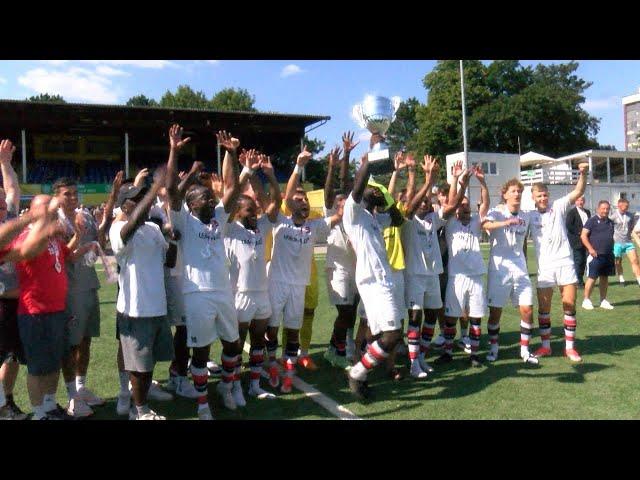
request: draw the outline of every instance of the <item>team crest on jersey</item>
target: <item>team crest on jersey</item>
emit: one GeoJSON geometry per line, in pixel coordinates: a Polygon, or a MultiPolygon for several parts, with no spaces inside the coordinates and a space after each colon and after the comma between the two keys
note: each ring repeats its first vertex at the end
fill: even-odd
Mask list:
{"type": "Polygon", "coordinates": [[[210,223],[213,228],[217,228],[219,226],[219,222],[214,218],[212,218],[210,222],[210,223]]]}

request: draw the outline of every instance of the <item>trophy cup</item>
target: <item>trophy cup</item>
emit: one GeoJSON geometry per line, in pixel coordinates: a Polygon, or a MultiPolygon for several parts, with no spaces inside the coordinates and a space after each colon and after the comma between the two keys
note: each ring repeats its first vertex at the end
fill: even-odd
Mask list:
{"type": "MultiPolygon", "coordinates": [[[[356,104],[353,108],[352,114],[361,128],[366,128],[373,134],[385,135],[391,124],[395,120],[395,116],[401,102],[399,97],[388,98],[380,96],[367,95],[361,104],[356,104]]],[[[391,157],[388,145],[383,140],[372,146],[371,150],[368,155],[369,163],[384,163],[385,167],[376,165],[376,170],[385,169],[393,169],[393,161],[389,162],[391,157]]]]}

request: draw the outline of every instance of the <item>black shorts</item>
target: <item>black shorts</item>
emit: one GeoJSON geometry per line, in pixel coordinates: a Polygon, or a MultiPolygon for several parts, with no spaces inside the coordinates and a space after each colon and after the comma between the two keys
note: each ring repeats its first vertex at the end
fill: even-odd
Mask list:
{"type": "Polygon", "coordinates": [[[25,352],[28,373],[37,376],[42,376],[54,373],[61,368],[62,358],[67,353],[69,316],[65,311],[40,314],[18,314],[18,325],[21,339],[25,352]]]}
{"type": "Polygon", "coordinates": [[[588,277],[594,279],[601,276],[611,276],[615,275],[615,262],[613,253],[608,254],[600,254],[587,263],[587,267],[588,277]]]}
{"type": "Polygon", "coordinates": [[[25,359],[24,352],[18,329],[18,321],[17,317],[18,299],[0,299],[0,364],[8,358],[13,358],[19,361],[20,363],[25,364],[25,359]]]}

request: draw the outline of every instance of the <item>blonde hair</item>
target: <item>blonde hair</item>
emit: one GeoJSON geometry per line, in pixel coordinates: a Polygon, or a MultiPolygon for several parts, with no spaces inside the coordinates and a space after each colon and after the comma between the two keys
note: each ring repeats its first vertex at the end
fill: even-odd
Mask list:
{"type": "Polygon", "coordinates": [[[511,186],[517,186],[519,190],[524,190],[524,186],[518,179],[514,178],[513,178],[509,180],[504,184],[503,185],[501,189],[501,197],[503,197],[511,186]]]}
{"type": "Polygon", "coordinates": [[[537,182],[532,185],[532,192],[539,191],[545,192],[546,190],[548,193],[548,188],[545,184],[541,182],[537,182]]]}

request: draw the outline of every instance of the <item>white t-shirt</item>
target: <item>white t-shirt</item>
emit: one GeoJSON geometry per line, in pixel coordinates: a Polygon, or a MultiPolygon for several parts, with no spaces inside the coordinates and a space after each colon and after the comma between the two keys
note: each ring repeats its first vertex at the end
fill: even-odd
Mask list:
{"type": "Polygon", "coordinates": [[[443,227],[446,223],[443,219],[443,210],[441,208],[436,212],[428,212],[422,220],[416,215],[404,223],[401,230],[402,242],[404,248],[405,262],[405,273],[412,275],[438,275],[443,272],[442,260],[437,232],[439,228],[443,227]]]}
{"type": "Polygon", "coordinates": [[[164,266],[166,253],[168,246],[158,226],[151,222],[146,222],[138,228],[125,245],[120,233],[127,221],[114,221],[110,229],[109,237],[120,271],[118,278],[119,292],[116,307],[117,311],[132,317],[154,317],[167,315],[166,297],[164,279],[164,266]]]}
{"type": "Polygon", "coordinates": [[[227,230],[224,240],[226,252],[230,265],[229,269],[232,289],[234,292],[259,291],[268,291],[265,256],[265,238],[272,229],[272,225],[267,215],[264,215],[257,220],[257,227],[255,231],[246,228],[239,222],[234,222],[227,225],[227,230]]]}
{"type": "MultiPolygon", "coordinates": [[[[161,203],[157,203],[151,207],[149,214],[149,218],[157,218],[161,219],[163,225],[169,222],[169,219],[166,210],[163,208],[161,203]]],[[[169,270],[171,277],[177,277],[182,276],[184,267],[183,268],[182,257],[180,252],[179,248],[177,252],[175,266],[169,270]]]]}
{"type": "Polygon", "coordinates": [[[389,286],[393,285],[393,278],[386,251],[383,235],[383,229],[391,225],[390,215],[373,215],[360,204],[355,202],[351,194],[344,204],[343,225],[356,254],[356,281],[358,285],[368,282],[377,282],[389,286]]]}
{"type": "Polygon", "coordinates": [[[170,210],[170,216],[173,227],[182,233],[178,245],[183,264],[183,294],[201,291],[213,291],[218,290],[227,291],[231,290],[228,265],[223,238],[229,216],[225,209],[221,200],[215,208],[213,216],[209,224],[205,225],[185,208],[178,211],[170,210]]]}
{"type": "Polygon", "coordinates": [[[545,213],[540,213],[537,209],[529,211],[530,219],[530,233],[535,246],[539,269],[544,269],[552,267],[574,266],[572,251],[568,240],[566,228],[566,215],[571,205],[569,195],[567,195],[559,199],[555,200],[545,213]]]}
{"type": "Polygon", "coordinates": [[[463,274],[468,276],[481,275],[486,274],[486,267],[483,260],[480,248],[480,240],[482,229],[480,217],[476,214],[472,214],[469,224],[464,226],[457,218],[453,217],[448,220],[445,229],[445,233],[449,255],[448,260],[448,272],[449,276],[463,274]]]}
{"type": "Polygon", "coordinates": [[[278,212],[278,217],[273,226],[273,248],[269,270],[269,280],[281,283],[298,285],[310,283],[311,263],[315,242],[326,239],[330,231],[330,220],[327,218],[308,220],[301,226],[296,226],[291,217],[287,217],[278,212]]]}
{"type": "MultiPolygon", "coordinates": [[[[355,270],[356,260],[356,256],[347,235],[342,221],[332,228],[327,238],[326,268],[335,269],[343,269],[351,272],[355,270]]],[[[336,213],[335,209],[329,209],[323,208],[325,217],[331,217],[336,213]]]]}
{"type": "Polygon", "coordinates": [[[523,245],[529,231],[530,217],[528,212],[520,211],[515,215],[511,213],[506,205],[499,205],[490,210],[485,218],[486,221],[497,222],[501,222],[513,218],[518,218],[519,224],[492,230],[489,234],[491,250],[489,260],[489,271],[494,270],[499,270],[501,265],[513,271],[513,270],[526,274],[527,268],[523,250],[523,245]]]}

